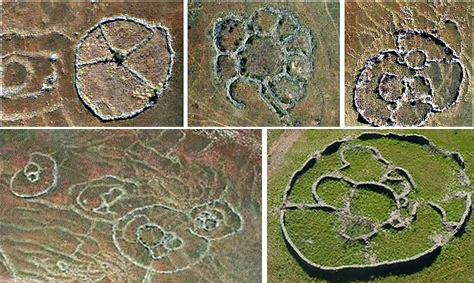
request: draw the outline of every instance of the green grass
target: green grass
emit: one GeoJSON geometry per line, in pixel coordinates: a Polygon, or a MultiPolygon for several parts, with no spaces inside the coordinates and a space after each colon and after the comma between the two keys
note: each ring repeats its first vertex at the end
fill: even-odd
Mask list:
{"type": "MultiPolygon", "coordinates": [[[[323,149],[332,141],[349,136],[354,136],[367,131],[355,130],[310,130],[303,133],[288,152],[282,164],[268,179],[268,282],[329,282],[321,278],[309,276],[301,267],[289,252],[284,242],[280,229],[277,212],[286,186],[293,172],[301,167],[311,153],[323,149]]],[[[425,201],[434,201],[446,210],[449,220],[458,220],[464,208],[463,202],[457,199],[447,202],[442,201],[445,195],[466,188],[460,187],[454,174],[455,164],[449,159],[438,156],[430,152],[427,148],[393,140],[377,140],[361,142],[376,147],[384,158],[405,169],[413,176],[418,191],[410,193],[409,197],[425,201]],[[427,160],[421,162],[420,156],[427,160]]],[[[291,238],[304,254],[315,261],[337,264],[363,261],[364,248],[359,245],[350,244],[331,230],[337,222],[331,214],[320,211],[293,211],[286,217],[291,238]],[[336,251],[342,246],[346,252],[336,251]]],[[[374,278],[369,282],[413,282],[417,283],[428,282],[474,282],[474,278],[470,270],[474,269],[474,254],[470,252],[474,244],[474,226],[471,219],[461,237],[455,237],[444,248],[432,265],[418,272],[408,275],[398,275],[374,278]]],[[[417,219],[410,228],[397,232],[390,230],[373,237],[374,248],[380,259],[393,259],[413,255],[424,250],[432,245],[429,239],[436,231],[442,231],[441,217],[433,210],[425,206],[419,208],[417,219]]],[[[415,133],[423,135],[442,148],[460,152],[465,161],[468,176],[474,180],[474,148],[471,143],[474,138],[474,131],[470,130],[421,130],[389,131],[401,133],[415,133]]],[[[307,185],[313,184],[317,177],[339,167],[337,159],[330,158],[337,153],[323,159],[310,169],[307,176],[303,175],[291,193],[290,200],[311,200],[311,189],[307,185]]],[[[379,212],[388,211],[391,204],[390,198],[367,190],[367,194],[360,197],[374,199],[364,206],[364,214],[373,214],[374,219],[380,217],[379,212]]],[[[403,214],[407,217],[411,209],[411,205],[403,214]]],[[[269,129],[269,140],[274,133],[269,129]]],[[[342,193],[337,190],[334,195],[342,193]]],[[[363,162],[357,166],[364,166],[363,162]]]]}
{"type": "Polygon", "coordinates": [[[301,203],[314,202],[311,194],[311,187],[320,176],[330,173],[335,170],[340,166],[340,162],[336,156],[327,156],[329,157],[324,157],[318,160],[316,165],[309,169],[301,176],[297,179],[292,189],[290,196],[290,200],[293,202],[303,202],[301,203]]]}
{"type": "Polygon", "coordinates": [[[381,223],[389,219],[391,212],[396,209],[396,205],[395,201],[388,194],[375,192],[371,190],[367,189],[359,189],[351,201],[351,206],[352,212],[359,215],[363,215],[370,218],[373,221],[377,223],[381,223]]]}
{"type": "Polygon", "coordinates": [[[330,213],[319,210],[291,210],[286,213],[287,230],[295,245],[299,248],[301,252],[314,262],[321,263],[328,266],[345,264],[356,264],[362,260],[364,249],[362,245],[355,245],[347,242],[337,235],[336,229],[332,228],[326,229],[318,229],[323,225],[329,227],[334,227],[337,221],[337,217],[330,213]],[[346,252],[341,252],[341,249],[333,248],[341,245],[345,247],[346,252]],[[314,219],[318,219],[317,223],[314,219]]]}
{"type": "Polygon", "coordinates": [[[351,190],[351,185],[341,180],[326,179],[318,185],[317,192],[318,196],[322,198],[326,203],[337,208],[343,208],[344,204],[343,198],[349,195],[351,190]]]}
{"type": "Polygon", "coordinates": [[[381,175],[384,171],[384,167],[382,163],[375,159],[372,151],[366,149],[360,148],[352,148],[349,150],[345,150],[344,155],[346,160],[351,165],[346,169],[344,170],[344,174],[355,181],[373,181],[375,182],[379,180],[381,175]]]}
{"type": "Polygon", "coordinates": [[[281,136],[284,131],[283,129],[275,129],[277,130],[268,131],[267,144],[267,149],[269,150],[275,141],[281,136]]]}
{"type": "Polygon", "coordinates": [[[400,231],[390,230],[386,230],[385,233],[380,233],[373,239],[374,251],[380,260],[390,260],[411,257],[430,248],[434,244],[429,239],[429,237],[435,235],[435,231],[442,232],[444,228],[442,226],[439,215],[433,210],[424,205],[417,211],[417,220],[413,222],[409,229],[405,229],[400,231]]]}

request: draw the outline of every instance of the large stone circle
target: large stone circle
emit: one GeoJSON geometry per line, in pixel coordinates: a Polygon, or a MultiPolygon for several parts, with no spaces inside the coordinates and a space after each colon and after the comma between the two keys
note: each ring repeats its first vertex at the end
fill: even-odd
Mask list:
{"type": "Polygon", "coordinates": [[[212,44],[216,53],[213,63],[214,72],[218,79],[226,82],[227,97],[234,107],[238,109],[243,109],[247,107],[245,101],[239,101],[238,84],[257,86],[258,96],[278,118],[283,125],[296,125],[300,123],[291,115],[291,109],[306,97],[306,86],[313,73],[314,67],[311,57],[315,46],[314,37],[310,30],[302,25],[297,17],[288,10],[267,6],[258,9],[250,15],[240,15],[229,13],[217,19],[214,23],[212,31],[212,44]]]}
{"type": "MultiPolygon", "coordinates": [[[[364,133],[354,138],[347,138],[333,142],[321,151],[315,152],[291,178],[283,196],[283,203],[280,209],[280,224],[284,239],[293,255],[306,267],[314,271],[333,274],[361,272],[365,274],[373,274],[403,268],[407,266],[424,264],[424,260],[435,257],[450,240],[461,232],[472,209],[470,182],[466,174],[464,161],[460,154],[440,148],[423,136],[374,133],[364,133]],[[415,179],[409,171],[384,158],[376,148],[368,145],[363,141],[376,141],[383,138],[423,146],[432,154],[451,161],[454,167],[453,171],[459,184],[455,191],[448,191],[445,196],[435,201],[418,196],[418,187],[415,179]],[[294,230],[303,224],[291,222],[288,216],[297,212],[299,217],[290,219],[307,219],[314,229],[330,231],[324,224],[328,222],[342,246],[334,245],[331,249],[344,249],[344,253],[351,253],[353,246],[360,246],[365,253],[359,261],[350,264],[336,263],[329,265],[322,262],[311,260],[309,249],[326,243],[313,243],[312,239],[301,240],[294,230]],[[417,233],[418,239],[409,239],[413,241],[425,241],[431,245],[422,251],[412,251],[405,257],[388,259],[379,257],[380,242],[374,243],[374,237],[382,237],[390,231],[395,237],[413,229],[413,224],[419,222],[420,212],[429,211],[439,219],[438,228],[424,235],[429,235],[427,239],[417,233]],[[365,163],[370,162],[370,169],[374,172],[382,172],[374,175],[375,180],[364,179],[366,172],[350,172],[352,165],[350,152],[355,153],[363,152],[371,157],[372,161],[365,159],[365,163]],[[336,158],[337,154],[340,161],[340,167],[318,177],[307,172],[328,157],[336,158]],[[358,195],[368,192],[387,202],[386,215],[374,214],[373,207],[361,201],[358,195]],[[298,190],[307,190],[310,197],[297,201],[292,196],[292,191],[305,173],[314,183],[306,188],[299,186],[298,190]],[[462,210],[462,215],[454,220],[444,206],[454,200],[462,210]],[[332,220],[325,222],[326,218],[320,219],[322,214],[327,215],[332,220]],[[327,197],[332,189],[337,197],[327,197]],[[328,182],[336,183],[336,186],[327,186],[328,182]],[[334,191],[337,186],[338,192],[334,191]]],[[[323,172],[328,168],[321,168],[323,172]]],[[[384,247],[386,251],[391,247],[384,247]]]]}
{"type": "Polygon", "coordinates": [[[105,18],[91,28],[82,36],[76,49],[75,68],[75,86],[78,94],[82,101],[99,119],[106,121],[130,118],[139,114],[156,103],[159,98],[167,88],[171,77],[175,54],[171,45],[172,40],[168,28],[160,24],[151,24],[136,18],[125,16],[116,16],[109,18],[105,18]]]}
{"type": "Polygon", "coordinates": [[[356,85],[354,91],[354,106],[363,119],[375,126],[423,126],[432,115],[448,110],[459,102],[463,81],[466,75],[465,68],[461,62],[459,54],[440,37],[429,32],[415,29],[400,29],[395,34],[396,49],[385,49],[369,58],[356,79],[356,85]]]}

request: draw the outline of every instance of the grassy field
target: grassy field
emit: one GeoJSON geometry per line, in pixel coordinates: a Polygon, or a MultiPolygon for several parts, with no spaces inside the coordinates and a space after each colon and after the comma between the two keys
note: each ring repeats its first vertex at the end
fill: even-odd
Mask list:
{"type": "MultiPolygon", "coordinates": [[[[268,179],[268,282],[329,282],[318,277],[312,277],[303,270],[286,246],[279,225],[278,214],[285,188],[293,172],[301,167],[310,154],[323,149],[332,141],[349,136],[356,136],[365,131],[357,130],[315,130],[304,132],[285,155],[284,160],[268,179]]],[[[429,151],[424,147],[405,142],[386,139],[356,142],[369,145],[378,149],[384,158],[405,169],[413,176],[416,184],[416,199],[423,201],[434,201],[443,206],[448,214],[448,220],[458,219],[464,208],[461,202],[456,200],[441,202],[444,196],[462,188],[457,183],[457,178],[453,173],[457,166],[451,159],[442,157],[429,151]]],[[[341,241],[334,227],[338,227],[338,219],[333,215],[325,212],[296,210],[287,214],[288,232],[299,249],[314,262],[329,265],[363,263],[364,246],[341,241]],[[336,248],[344,246],[344,253],[336,248]],[[320,242],[325,244],[315,245],[320,242]]],[[[469,270],[474,269],[474,255],[469,252],[474,244],[474,227],[469,221],[461,237],[455,237],[446,245],[433,263],[420,271],[407,275],[396,275],[372,278],[370,282],[474,282],[474,277],[469,270]]],[[[396,232],[390,230],[373,238],[372,242],[379,261],[398,259],[421,252],[430,247],[431,243],[426,240],[435,231],[441,232],[444,228],[441,224],[439,214],[425,205],[419,208],[416,220],[412,223],[411,228],[396,232]]],[[[438,146],[448,150],[460,152],[465,161],[468,176],[474,179],[474,152],[472,144],[474,131],[464,130],[408,130],[394,133],[415,133],[423,135],[438,146]]],[[[310,187],[317,177],[340,167],[339,153],[320,158],[320,161],[297,181],[290,196],[290,201],[304,203],[313,202],[310,187]]],[[[387,218],[394,205],[393,201],[380,193],[361,189],[351,203],[353,210],[369,217],[375,222],[382,222],[387,218]]],[[[351,166],[345,173],[355,179],[368,182],[380,175],[381,170],[376,161],[367,156],[368,152],[362,151],[347,151],[345,155],[351,166]]],[[[327,181],[322,184],[317,193],[331,205],[341,206],[340,198],[348,191],[347,184],[336,181],[327,181]]],[[[275,144],[286,134],[282,130],[268,132],[268,148],[275,144]]],[[[366,226],[355,223],[348,232],[357,234],[364,233],[366,226]]]]}

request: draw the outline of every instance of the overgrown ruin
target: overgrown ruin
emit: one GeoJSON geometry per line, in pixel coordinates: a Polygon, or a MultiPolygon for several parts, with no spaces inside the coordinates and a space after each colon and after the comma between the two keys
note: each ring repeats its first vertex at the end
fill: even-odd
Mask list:
{"type": "MultiPolygon", "coordinates": [[[[363,133],[355,137],[350,137],[335,141],[322,150],[312,154],[299,170],[293,173],[283,195],[283,203],[279,211],[281,231],[288,248],[304,268],[309,272],[326,276],[354,274],[367,276],[385,274],[397,270],[412,270],[408,266],[423,266],[436,257],[444,246],[449,243],[453,236],[461,234],[472,209],[470,182],[466,174],[464,161],[459,153],[440,148],[423,136],[411,134],[404,135],[393,133],[363,133]],[[384,158],[377,148],[367,144],[383,140],[388,142],[393,141],[407,143],[422,147],[431,154],[450,161],[453,167],[458,186],[455,190],[449,190],[445,196],[436,200],[419,197],[419,187],[411,172],[384,158]],[[424,214],[433,213],[439,223],[426,237],[417,234],[418,239],[406,239],[429,243],[430,247],[419,251],[410,251],[405,258],[388,258],[385,253],[383,258],[377,251],[390,249],[392,247],[380,247],[381,243],[373,240],[388,235],[397,236],[413,229],[413,225],[420,223],[420,210],[424,214]],[[342,246],[333,245],[332,250],[343,249],[345,254],[357,251],[361,252],[349,263],[336,263],[334,258],[332,264],[311,260],[313,251],[321,256],[321,252],[311,250],[326,243],[313,242],[313,238],[301,239],[301,223],[293,223],[287,218],[294,219],[304,219],[302,223],[312,223],[312,229],[335,231],[334,240],[342,246]],[[366,158],[362,160],[367,171],[357,171],[349,159],[356,161],[355,157],[362,152],[366,158]],[[332,158],[336,165],[336,160],[340,160],[340,165],[333,170],[325,167],[318,169],[319,162],[325,164],[324,158],[332,158]],[[305,175],[308,181],[298,187],[299,192],[307,191],[308,196],[303,200],[291,196],[297,184],[301,184],[305,175]],[[462,213],[454,219],[445,207],[453,201],[462,213]],[[381,211],[375,210],[370,202],[381,201],[375,205],[383,206],[381,211]],[[328,218],[320,218],[324,214],[328,218]]],[[[312,235],[311,230],[304,235],[312,235]]]]}

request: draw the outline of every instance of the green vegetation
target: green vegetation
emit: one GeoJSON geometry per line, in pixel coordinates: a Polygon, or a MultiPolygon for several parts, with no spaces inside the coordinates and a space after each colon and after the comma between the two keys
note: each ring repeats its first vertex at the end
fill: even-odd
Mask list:
{"type": "Polygon", "coordinates": [[[317,191],[318,196],[322,198],[326,203],[333,206],[337,208],[342,208],[344,205],[343,198],[349,194],[351,189],[351,185],[343,181],[334,180],[330,179],[326,179],[318,186],[317,191]]]}
{"type": "Polygon", "coordinates": [[[267,144],[267,149],[269,150],[272,146],[275,141],[281,136],[284,131],[283,129],[275,129],[277,130],[268,131],[267,144]]]}
{"type": "Polygon", "coordinates": [[[351,201],[351,206],[352,212],[359,215],[363,215],[378,223],[381,223],[385,221],[390,217],[390,213],[396,208],[395,200],[392,199],[388,194],[375,192],[368,189],[363,188],[358,190],[354,197],[351,201]]]}
{"type": "Polygon", "coordinates": [[[155,86],[154,91],[155,94],[157,94],[161,92],[161,87],[159,86],[155,86]]]}
{"type": "MultiPolygon", "coordinates": [[[[287,228],[291,238],[302,253],[306,255],[312,262],[323,262],[328,265],[351,264],[356,264],[363,260],[363,251],[364,249],[362,245],[355,245],[348,242],[344,242],[345,248],[347,248],[347,253],[341,253],[333,247],[342,245],[333,224],[337,221],[337,217],[332,214],[318,210],[292,210],[287,212],[286,217],[287,228]],[[320,229],[321,225],[329,228],[327,229],[320,229]],[[318,222],[313,220],[318,218],[318,222]]],[[[268,282],[278,282],[270,280],[268,282]]],[[[269,279],[271,275],[269,271],[269,279]]]]}
{"type": "MultiPolygon", "coordinates": [[[[285,244],[280,228],[277,211],[281,205],[283,193],[293,173],[301,167],[311,154],[322,149],[335,140],[349,136],[354,136],[367,131],[355,130],[310,130],[303,133],[287,153],[283,162],[268,178],[268,282],[329,282],[317,277],[312,277],[306,273],[291,254],[285,244]]],[[[405,142],[385,138],[376,140],[361,141],[357,140],[357,144],[369,145],[378,149],[383,157],[397,166],[404,168],[412,175],[416,185],[416,192],[410,192],[408,199],[416,199],[422,202],[432,201],[444,208],[450,221],[458,220],[464,209],[464,198],[454,198],[448,201],[445,197],[452,197],[455,191],[473,189],[460,186],[454,170],[458,168],[453,160],[434,153],[428,148],[405,142]]],[[[287,212],[286,217],[287,228],[292,240],[302,253],[315,263],[323,263],[330,265],[362,263],[368,251],[363,244],[347,241],[337,234],[334,227],[340,227],[337,217],[330,213],[317,210],[296,210],[287,212]]],[[[396,283],[403,282],[474,282],[470,270],[474,269],[474,254],[468,252],[474,245],[474,225],[469,221],[461,237],[455,237],[444,247],[441,253],[430,266],[410,275],[397,275],[370,279],[370,282],[396,283]]],[[[393,229],[386,229],[371,239],[373,251],[378,255],[378,261],[403,258],[424,251],[433,245],[431,238],[445,231],[439,214],[425,205],[418,208],[417,218],[408,229],[397,231],[393,229]]],[[[470,179],[474,180],[474,152],[472,144],[474,137],[474,131],[464,130],[416,130],[394,131],[380,131],[380,132],[413,133],[425,136],[437,146],[448,150],[460,152],[466,164],[466,172],[470,179]]],[[[317,163],[298,179],[290,195],[290,200],[296,202],[305,202],[312,201],[311,186],[319,176],[340,168],[339,151],[333,154],[319,159],[317,163]]],[[[375,222],[386,220],[395,202],[387,195],[369,190],[359,190],[351,203],[353,211],[369,217],[375,222]]],[[[347,151],[346,159],[352,158],[351,167],[363,168],[367,175],[345,169],[356,178],[364,178],[368,175],[374,178],[380,173],[380,169],[367,156],[367,152],[347,151]],[[362,159],[371,164],[367,165],[362,159]]],[[[321,184],[318,194],[329,204],[341,204],[339,196],[344,195],[344,184],[329,180],[321,184]]],[[[269,148],[281,135],[281,130],[274,131],[270,130],[267,135],[269,148]]],[[[366,226],[355,223],[345,231],[360,234],[366,226]]],[[[408,217],[415,202],[410,202],[408,208],[402,211],[402,218],[408,217]]],[[[402,182],[387,184],[398,191],[402,189],[402,182]]]]}
{"type": "MultiPolygon", "coordinates": [[[[443,233],[444,229],[440,221],[440,216],[433,210],[426,206],[424,206],[419,208],[417,215],[417,220],[412,223],[409,229],[404,229],[400,231],[393,230],[389,230],[379,234],[373,238],[374,251],[378,256],[379,260],[390,260],[410,257],[418,253],[420,253],[430,248],[433,244],[433,242],[428,240],[429,237],[436,235],[436,231],[443,233]]],[[[436,281],[427,281],[431,283],[436,281]]]]}
{"type": "Polygon", "coordinates": [[[384,171],[384,165],[377,160],[376,160],[374,155],[372,151],[363,148],[357,149],[346,150],[344,155],[346,159],[350,164],[349,168],[345,169],[344,174],[350,178],[356,181],[371,181],[375,182],[379,181],[381,175],[384,171]]]}

